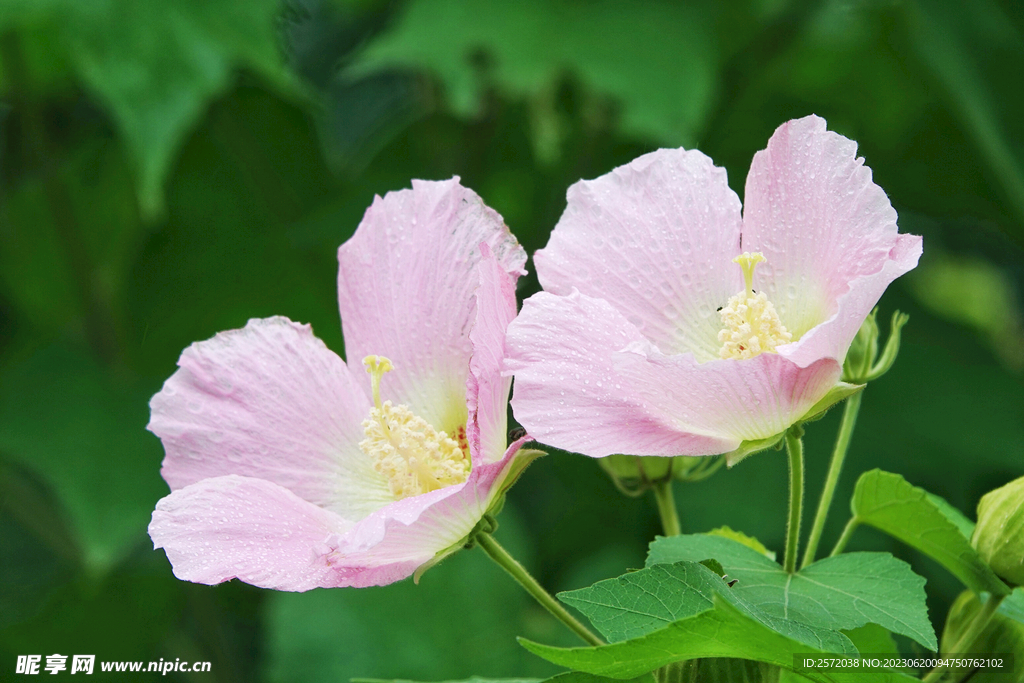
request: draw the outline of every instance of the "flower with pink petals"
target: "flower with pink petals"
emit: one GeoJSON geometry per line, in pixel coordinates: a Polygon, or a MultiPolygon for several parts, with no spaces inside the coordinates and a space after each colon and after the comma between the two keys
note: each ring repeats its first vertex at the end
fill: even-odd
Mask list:
{"type": "Polygon", "coordinates": [[[384,585],[409,576],[462,546],[522,468],[524,437],[506,448],[506,411],[510,379],[502,377],[504,331],[516,312],[514,285],[526,256],[499,216],[456,179],[442,182],[413,181],[413,188],[377,197],[352,238],[340,247],[338,291],[348,362],[327,349],[309,328],[281,317],[251,320],[243,329],[224,332],[184,350],[177,370],[151,402],[150,430],[162,439],[166,454],[161,473],[173,491],[157,503],[149,529],[156,548],[164,548],[177,578],[211,585],[235,578],[262,587],[299,592],[319,587],[384,585]]]}
{"type": "Polygon", "coordinates": [[[921,237],[897,233],[896,213],[856,152],[856,143],[827,129],[824,119],[813,116],[784,123],[753,160],[746,182],[745,208],[727,184],[726,172],[699,151],[661,150],[642,156],[596,180],[579,182],[568,190],[568,205],[545,248],[534,256],[543,292],[530,298],[508,330],[506,370],[515,374],[513,409],[518,420],[541,442],[598,457],[619,453],[657,456],[731,454],[731,461],[774,442],[791,426],[854,389],[840,382],[843,361],[855,334],[890,282],[916,266],[922,247],[921,237]]]}

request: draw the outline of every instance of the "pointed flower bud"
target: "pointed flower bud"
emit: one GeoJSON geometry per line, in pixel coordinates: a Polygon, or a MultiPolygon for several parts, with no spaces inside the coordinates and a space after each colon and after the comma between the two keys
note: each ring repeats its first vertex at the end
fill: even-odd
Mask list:
{"type": "Polygon", "coordinates": [[[880,355],[878,351],[880,331],[876,319],[877,308],[872,311],[859,330],[847,354],[843,368],[843,381],[856,384],[863,384],[878,379],[889,371],[894,363],[899,352],[902,328],[909,320],[909,316],[897,310],[892,317],[889,336],[880,355]]]}
{"type": "Polygon", "coordinates": [[[978,506],[978,520],[972,538],[972,543],[981,556],[1000,577],[1015,585],[1024,584],[1024,476],[984,495],[978,506]]]}

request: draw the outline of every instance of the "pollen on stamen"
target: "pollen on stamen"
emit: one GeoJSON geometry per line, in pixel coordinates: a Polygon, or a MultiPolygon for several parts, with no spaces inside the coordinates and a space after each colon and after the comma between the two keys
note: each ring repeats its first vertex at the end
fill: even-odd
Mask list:
{"type": "MultiPolygon", "coordinates": [[[[361,423],[366,437],[359,444],[360,449],[369,456],[375,470],[387,480],[391,493],[398,499],[421,494],[466,481],[471,468],[471,461],[468,455],[468,443],[464,449],[459,441],[448,436],[445,431],[437,430],[424,419],[416,415],[406,406],[380,400],[380,382],[382,375],[392,369],[391,361],[383,357],[369,356],[364,361],[372,378],[374,405],[368,418],[361,423]]],[[[456,435],[465,441],[463,426],[456,435]]]]}
{"type": "Polygon", "coordinates": [[[723,343],[719,354],[722,359],[749,359],[766,352],[775,352],[776,347],[792,341],[792,335],[782,323],[774,306],[768,299],[764,291],[755,293],[753,289],[753,273],[755,265],[766,260],[762,253],[744,253],[733,260],[743,268],[746,289],[730,298],[725,306],[719,311],[724,328],[718,334],[718,341],[723,343]]]}

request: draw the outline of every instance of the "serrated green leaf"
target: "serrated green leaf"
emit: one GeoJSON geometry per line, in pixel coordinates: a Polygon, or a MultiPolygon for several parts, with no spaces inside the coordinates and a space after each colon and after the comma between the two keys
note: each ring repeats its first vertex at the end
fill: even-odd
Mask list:
{"type": "Polygon", "coordinates": [[[707,16],[684,4],[663,2],[629,4],[607,1],[582,4],[566,0],[524,0],[513,4],[491,0],[420,0],[409,3],[393,28],[370,44],[351,70],[359,75],[385,67],[428,68],[444,81],[451,106],[461,115],[476,115],[489,83],[480,75],[480,61],[484,61],[495,85],[515,97],[545,98],[567,70],[599,94],[612,96],[622,102],[621,124],[625,131],[675,145],[693,145],[712,102],[717,55],[709,43],[710,29],[707,16]]]}
{"type": "Polygon", "coordinates": [[[708,532],[709,535],[720,536],[740,543],[758,552],[773,561],[776,559],[776,553],[767,549],[759,540],[755,538],[738,531],[734,530],[727,526],[723,526],[712,530],[708,532]]]}
{"type": "MultiPolygon", "coordinates": [[[[824,654],[768,628],[745,614],[720,595],[715,595],[713,608],[635,639],[598,647],[558,648],[520,639],[520,643],[528,650],[553,663],[594,674],[622,678],[636,676],[673,662],[708,657],[733,657],[763,662],[789,670],[794,669],[794,655],[815,655],[824,654]]],[[[865,679],[862,672],[837,670],[821,671],[810,670],[802,673],[810,680],[820,683],[862,683],[865,679]]],[[[873,683],[893,683],[917,680],[903,674],[892,672],[880,672],[872,678],[873,683]]]]}
{"type": "Polygon", "coordinates": [[[771,616],[792,620],[819,628],[837,630],[853,629],[869,623],[874,623],[913,639],[932,651],[938,646],[927,612],[923,578],[915,574],[907,564],[886,553],[849,553],[816,562],[793,575],[788,574],[781,566],[741,543],[717,536],[698,534],[658,539],[652,543],[647,566],[684,560],[692,561],[712,557],[721,562],[730,578],[739,580],[731,590],[771,616]]]}
{"type": "Polygon", "coordinates": [[[637,638],[682,619],[690,617],[712,608],[717,595],[766,627],[823,651],[855,653],[855,649],[845,636],[825,628],[819,628],[767,613],[747,601],[718,575],[704,565],[689,560],[672,564],[659,564],[581,589],[559,594],[558,598],[582,612],[611,643],[637,638]]]}
{"type": "Polygon", "coordinates": [[[855,522],[873,526],[915,548],[939,562],[971,589],[977,592],[983,591],[1003,595],[1009,593],[1009,588],[995,575],[970,544],[969,537],[972,526],[965,517],[940,498],[912,485],[899,475],[876,469],[863,474],[857,482],[851,504],[855,522]]]}

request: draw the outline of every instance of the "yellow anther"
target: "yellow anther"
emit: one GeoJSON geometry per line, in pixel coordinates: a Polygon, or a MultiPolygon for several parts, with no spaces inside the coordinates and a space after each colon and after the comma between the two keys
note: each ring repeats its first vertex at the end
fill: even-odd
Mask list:
{"type": "Polygon", "coordinates": [[[756,265],[767,260],[763,254],[746,252],[732,260],[743,269],[746,289],[732,297],[720,311],[721,318],[724,328],[718,333],[718,340],[724,344],[719,351],[722,359],[748,359],[765,352],[775,352],[776,347],[792,341],[792,335],[782,323],[774,306],[763,291],[755,294],[753,288],[753,273],[756,265]]]}
{"type": "Polygon", "coordinates": [[[382,375],[394,368],[392,362],[383,356],[370,355],[362,360],[371,376],[375,408],[371,408],[369,417],[361,422],[366,438],[359,443],[360,449],[371,458],[375,470],[387,479],[392,494],[398,499],[421,494],[465,481],[471,469],[471,461],[458,441],[448,436],[446,432],[437,430],[424,419],[416,415],[405,405],[393,405],[391,401],[381,401],[380,386],[382,375]]]}

